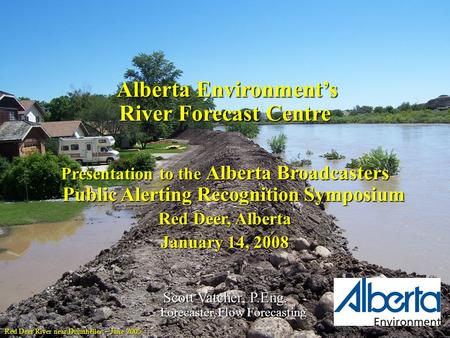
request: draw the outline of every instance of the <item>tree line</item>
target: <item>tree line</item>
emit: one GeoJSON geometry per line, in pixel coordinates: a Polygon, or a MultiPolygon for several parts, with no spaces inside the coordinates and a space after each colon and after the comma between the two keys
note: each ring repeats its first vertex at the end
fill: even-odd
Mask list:
{"type": "MultiPolygon", "coordinates": [[[[367,105],[361,106],[357,105],[351,109],[347,110],[347,115],[352,115],[369,114],[373,113],[378,114],[393,114],[401,112],[410,111],[416,111],[425,109],[425,104],[412,104],[408,102],[405,102],[395,108],[392,106],[374,106],[376,107],[369,106],[365,106],[367,105]]],[[[332,111],[333,115],[337,117],[341,117],[346,115],[343,110],[337,109],[332,111]]]]}
{"type": "MultiPolygon", "coordinates": [[[[91,93],[88,89],[75,89],[62,96],[54,98],[48,102],[39,102],[46,110],[45,121],[83,120],[88,126],[93,128],[100,133],[114,136],[119,145],[132,146],[137,143],[144,148],[149,142],[173,136],[192,126],[193,121],[179,122],[179,105],[190,105],[195,109],[214,109],[215,105],[212,99],[205,99],[196,97],[194,88],[190,88],[192,95],[187,98],[172,97],[122,98],[117,98],[116,94],[104,95],[91,93]],[[147,106],[153,109],[172,109],[174,113],[172,118],[167,122],[121,122],[119,112],[122,104],[147,106]]],[[[162,50],[148,54],[141,53],[132,59],[132,68],[127,69],[124,74],[124,81],[130,85],[136,81],[142,81],[149,85],[173,85],[178,82],[182,74],[182,70],[178,69],[173,62],[167,60],[162,50]]],[[[195,127],[212,129],[213,125],[209,122],[199,123],[195,122],[195,127]]],[[[118,90],[123,83],[117,85],[118,90]]]]}
{"type": "MultiPolygon", "coordinates": [[[[191,96],[187,98],[174,97],[118,98],[115,93],[107,95],[95,94],[85,89],[75,89],[62,96],[54,98],[48,102],[39,102],[46,110],[45,121],[83,120],[90,127],[102,134],[114,135],[118,144],[125,147],[137,144],[144,148],[149,142],[164,138],[171,137],[190,127],[212,129],[212,122],[179,122],[179,105],[191,105],[193,109],[215,109],[214,99],[199,98],[194,88],[190,87],[191,96]],[[171,121],[166,122],[120,122],[119,106],[124,104],[139,105],[156,109],[170,109],[174,111],[171,121]]],[[[356,106],[349,110],[332,110],[332,116],[331,123],[450,123],[450,114],[449,110],[436,112],[425,108],[424,104],[412,104],[405,102],[395,108],[391,106],[356,106]]],[[[141,53],[132,59],[132,66],[124,72],[124,81],[130,85],[136,81],[142,81],[149,85],[172,85],[177,84],[183,72],[167,59],[161,50],[150,54],[141,53]]],[[[241,128],[237,123],[229,123],[228,130],[234,130],[241,128]]],[[[250,136],[254,137],[257,133],[255,126],[251,126],[246,129],[251,129],[250,136]]],[[[118,91],[121,86],[121,82],[117,87],[118,91]]]]}

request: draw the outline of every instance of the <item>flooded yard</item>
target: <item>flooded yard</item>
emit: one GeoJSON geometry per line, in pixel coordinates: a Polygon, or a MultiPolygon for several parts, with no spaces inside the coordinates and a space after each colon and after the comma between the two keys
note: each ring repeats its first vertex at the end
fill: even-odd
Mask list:
{"type": "Polygon", "coordinates": [[[109,205],[87,207],[78,217],[68,221],[53,223],[41,223],[28,225],[4,227],[0,228],[0,288],[1,292],[0,303],[0,311],[4,310],[12,303],[17,302],[42,290],[56,281],[65,271],[74,270],[95,257],[99,251],[112,245],[121,237],[124,231],[130,228],[133,222],[131,211],[112,211],[109,205]]]}

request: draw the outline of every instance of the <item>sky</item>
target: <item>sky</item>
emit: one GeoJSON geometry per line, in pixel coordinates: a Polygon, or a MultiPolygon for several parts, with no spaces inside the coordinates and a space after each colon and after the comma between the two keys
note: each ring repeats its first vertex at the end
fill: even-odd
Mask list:
{"type": "Polygon", "coordinates": [[[94,93],[109,94],[114,93],[134,55],[161,50],[183,73],[180,83],[196,86],[197,81],[209,81],[214,85],[233,85],[237,80],[246,85],[313,85],[319,82],[328,81],[339,88],[339,96],[335,99],[280,99],[272,100],[250,99],[215,99],[218,108],[258,107],[265,109],[272,104],[282,105],[284,109],[301,109],[308,106],[325,109],[350,108],[356,105],[390,105],[397,106],[403,102],[421,103],[442,94],[450,94],[450,1],[273,1],[180,1],[176,0],[164,1],[69,0],[65,1],[52,0],[30,1],[2,1],[1,7],[2,17],[10,17],[9,23],[2,25],[2,42],[0,46],[0,90],[40,100],[49,100],[77,88],[87,89],[94,93]]]}

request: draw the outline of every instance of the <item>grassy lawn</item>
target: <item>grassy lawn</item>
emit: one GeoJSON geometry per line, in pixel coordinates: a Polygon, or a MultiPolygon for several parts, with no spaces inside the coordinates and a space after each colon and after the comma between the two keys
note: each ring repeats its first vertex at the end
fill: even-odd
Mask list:
{"type": "Polygon", "coordinates": [[[141,151],[148,152],[152,154],[157,153],[157,154],[170,153],[180,153],[186,151],[187,147],[187,145],[183,144],[161,143],[152,143],[147,145],[146,149],[142,150],[119,150],[120,154],[120,158],[124,159],[128,159],[139,151],[141,151]],[[177,146],[180,148],[176,149],[168,149],[166,148],[171,146],[177,146]]]}
{"type": "Polygon", "coordinates": [[[0,225],[5,226],[18,225],[47,222],[56,222],[69,220],[79,214],[86,205],[85,203],[73,202],[59,202],[37,201],[30,202],[16,202],[12,203],[0,202],[0,225]]]}
{"type": "Polygon", "coordinates": [[[133,156],[138,153],[138,151],[126,150],[119,150],[120,159],[128,159],[132,157],[133,156]]]}
{"type": "Polygon", "coordinates": [[[150,143],[152,144],[148,144],[145,150],[147,150],[151,152],[152,153],[179,153],[183,152],[187,149],[187,145],[185,144],[162,143],[161,143],[150,143]],[[176,149],[166,149],[171,146],[175,146],[179,148],[176,149]]]}

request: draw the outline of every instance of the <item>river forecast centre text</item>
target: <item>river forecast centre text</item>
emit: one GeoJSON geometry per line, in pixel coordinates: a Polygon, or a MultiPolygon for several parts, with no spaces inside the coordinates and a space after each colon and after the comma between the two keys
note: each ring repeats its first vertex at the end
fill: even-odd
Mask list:
{"type": "MultiPolygon", "coordinates": [[[[151,86],[141,81],[129,83],[124,82],[117,94],[117,98],[123,98],[128,103],[120,105],[120,121],[143,121],[166,122],[172,119],[177,119],[181,122],[191,121],[198,122],[260,122],[263,118],[259,108],[231,109],[198,109],[191,105],[184,104],[173,107],[160,107],[156,108],[151,105],[145,106],[150,99],[169,98],[186,98],[194,96],[202,99],[223,98],[291,98],[322,98],[327,91],[330,98],[336,98],[338,94],[337,86],[331,86],[328,81],[306,86],[289,86],[285,85],[267,86],[242,85],[240,81],[231,86],[212,86],[210,82],[204,81],[199,82],[196,90],[189,86],[183,86],[178,84],[159,86],[151,86]]],[[[331,120],[331,111],[327,109],[312,109],[308,107],[301,109],[285,109],[279,104],[273,104],[268,107],[264,113],[266,121],[273,122],[326,122],[331,120]]]]}

